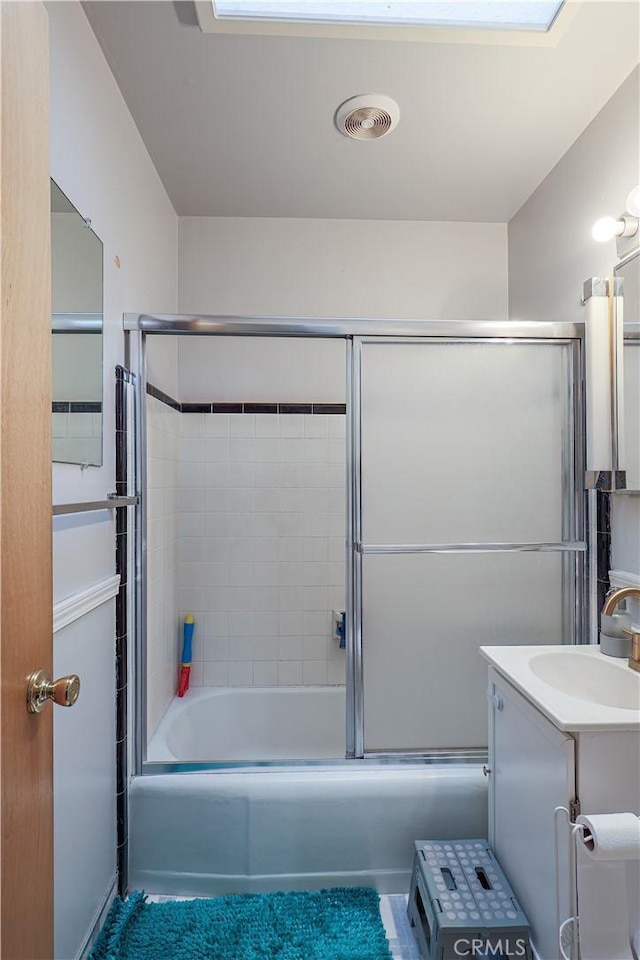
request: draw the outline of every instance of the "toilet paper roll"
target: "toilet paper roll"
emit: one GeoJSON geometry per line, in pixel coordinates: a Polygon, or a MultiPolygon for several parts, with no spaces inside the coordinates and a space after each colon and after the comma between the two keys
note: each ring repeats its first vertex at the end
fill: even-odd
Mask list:
{"type": "Polygon", "coordinates": [[[640,818],[631,812],[624,813],[587,815],[579,815],[576,822],[584,825],[585,829],[582,833],[581,844],[592,859],[600,861],[623,860],[640,860],[640,818]]]}

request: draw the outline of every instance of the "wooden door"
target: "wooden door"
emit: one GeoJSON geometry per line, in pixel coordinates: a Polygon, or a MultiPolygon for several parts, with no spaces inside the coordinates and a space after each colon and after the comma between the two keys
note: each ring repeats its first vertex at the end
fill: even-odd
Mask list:
{"type": "Polygon", "coordinates": [[[52,708],[48,703],[41,715],[28,715],[25,698],[27,677],[37,668],[52,669],[51,449],[50,275],[49,100],[48,19],[42,2],[1,2],[0,7],[0,92],[1,96],[0,195],[1,264],[0,281],[0,957],[4,960],[50,960],[53,956],[53,859],[52,708]]]}

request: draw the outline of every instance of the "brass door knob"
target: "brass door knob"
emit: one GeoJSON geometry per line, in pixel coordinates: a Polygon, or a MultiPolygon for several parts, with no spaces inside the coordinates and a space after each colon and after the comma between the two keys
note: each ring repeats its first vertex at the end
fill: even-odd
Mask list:
{"type": "Polygon", "coordinates": [[[80,678],[76,675],[70,675],[51,681],[48,673],[44,670],[35,671],[29,678],[26,697],[28,713],[40,713],[48,699],[61,706],[70,707],[76,703],[80,690],[80,678]]]}

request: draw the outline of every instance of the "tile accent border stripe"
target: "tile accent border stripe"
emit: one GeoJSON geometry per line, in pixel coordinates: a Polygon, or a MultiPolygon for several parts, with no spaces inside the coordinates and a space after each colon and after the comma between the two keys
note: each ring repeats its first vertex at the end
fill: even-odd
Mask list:
{"type": "Polygon", "coordinates": [[[102,402],[86,402],[64,401],[52,401],[52,413],[102,413],[102,402]]]}
{"type": "Polygon", "coordinates": [[[147,393],[158,400],[179,411],[181,410],[181,404],[176,400],[150,383],[147,383],[147,393]]]}
{"type": "Polygon", "coordinates": [[[212,414],[293,414],[342,415],[346,414],[346,403],[289,403],[271,402],[267,403],[245,402],[185,402],[181,403],[151,384],[147,384],[147,393],[181,413],[212,414]]]}

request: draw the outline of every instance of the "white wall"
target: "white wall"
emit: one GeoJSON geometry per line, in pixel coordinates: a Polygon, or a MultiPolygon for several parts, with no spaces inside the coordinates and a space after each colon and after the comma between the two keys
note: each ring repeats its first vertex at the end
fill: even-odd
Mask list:
{"type": "Polygon", "coordinates": [[[148,492],[147,557],[147,711],[148,735],[151,736],[176,691],[178,679],[181,647],[178,614],[179,558],[177,501],[178,488],[179,444],[181,413],[153,397],[147,395],[147,488],[148,492]]]}
{"type": "Polygon", "coordinates": [[[267,315],[442,319],[508,319],[507,289],[507,239],[506,224],[403,221],[243,218],[188,218],[180,218],[180,311],[188,313],[237,313],[267,315]]]}
{"type": "Polygon", "coordinates": [[[555,320],[578,321],[585,318],[580,301],[584,280],[592,276],[608,276],[616,262],[615,242],[599,243],[593,240],[591,232],[593,225],[599,218],[624,212],[627,193],[640,179],[639,87],[640,67],[634,71],[508,224],[509,262],[509,314],[515,320],[555,320]]]}
{"type": "Polygon", "coordinates": [[[99,499],[113,489],[114,462],[113,437],[113,367],[123,359],[122,313],[127,311],[170,312],[177,308],[177,218],[79,2],[53,3],[48,4],[51,32],[51,176],[80,212],[92,220],[92,228],[104,244],[105,384],[105,444],[103,468],[82,472],[70,464],[54,469],[54,499],[99,499]]]}
{"type": "MultiPolygon", "coordinates": [[[[79,2],[49,3],[51,58],[51,170],[53,179],[91,225],[104,244],[104,466],[81,471],[78,466],[55,464],[53,470],[54,502],[103,499],[114,490],[114,366],[123,360],[122,312],[129,311],[174,311],[177,307],[177,219],[79,2]]],[[[82,819],[93,842],[76,844],[63,874],[58,873],[55,895],[57,956],[69,960],[81,948],[81,937],[89,932],[97,908],[109,889],[115,872],[116,847],[103,844],[101,838],[112,834],[115,815],[115,773],[112,750],[101,750],[91,766],[71,761],[75,742],[57,714],[54,733],[56,764],[68,767],[75,781],[63,804],[57,795],[55,807],[55,837],[58,851],[73,822],[82,819]],[[88,780],[101,776],[107,805],[92,804],[88,780]]],[[[115,543],[113,516],[107,512],[58,518],[54,525],[54,591],[57,600],[74,594],[114,573],[115,543]]],[[[86,660],[88,644],[93,647],[89,662],[114,664],[113,611],[97,628],[78,628],[67,642],[63,659],[70,669],[86,660]]],[[[81,721],[84,738],[98,742],[101,730],[114,731],[114,673],[112,667],[100,676],[106,695],[85,706],[81,721]]],[[[64,720],[71,725],[73,711],[64,720]]]]}
{"type": "Polygon", "coordinates": [[[148,382],[175,399],[181,399],[179,394],[178,357],[178,348],[181,338],[174,336],[156,336],[147,339],[147,376],[148,382]]]}
{"type": "Polygon", "coordinates": [[[115,725],[113,718],[113,690],[109,680],[113,671],[113,649],[107,642],[87,643],[88,637],[110,637],[115,631],[113,602],[100,605],[54,634],[54,670],[56,677],[77,672],[81,678],[81,694],[73,710],[58,710],[55,717],[54,799],[56,808],[55,825],[54,888],[55,892],[55,956],[61,960],[75,958],[94,917],[98,915],[108,881],[112,875],[116,837],[116,823],[113,815],[114,771],[116,760],[115,725]]]}
{"type": "MultiPolygon", "coordinates": [[[[615,243],[599,244],[591,238],[591,228],[599,217],[623,213],[627,194],[640,180],[640,69],[636,69],[509,223],[509,297],[511,318],[527,320],[582,320],[584,312],[580,304],[583,282],[587,277],[611,275],[616,259],[615,243]]],[[[612,500],[612,566],[640,574],[640,497],[614,496],[612,500]]]]}
{"type": "Polygon", "coordinates": [[[249,337],[238,337],[182,337],[179,343],[179,400],[189,402],[213,402],[346,403],[346,373],[344,340],[249,337]]]}

